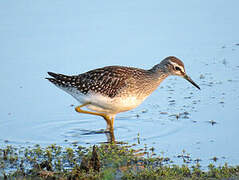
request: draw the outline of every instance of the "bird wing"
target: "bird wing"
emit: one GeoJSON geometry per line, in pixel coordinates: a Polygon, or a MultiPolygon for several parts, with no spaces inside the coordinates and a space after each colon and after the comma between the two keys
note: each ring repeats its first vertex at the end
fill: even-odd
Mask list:
{"type": "Polygon", "coordinates": [[[127,85],[127,80],[131,78],[134,74],[135,72],[135,68],[129,68],[118,66],[110,66],[102,68],[101,68],[89,71],[85,73],[74,76],[70,76],[48,72],[49,75],[53,77],[54,78],[46,78],[50,81],[56,85],[59,86],[67,88],[71,88],[72,87],[77,88],[80,92],[84,94],[88,94],[90,92],[99,93],[103,95],[106,95],[111,98],[115,97],[121,89],[127,85]]]}

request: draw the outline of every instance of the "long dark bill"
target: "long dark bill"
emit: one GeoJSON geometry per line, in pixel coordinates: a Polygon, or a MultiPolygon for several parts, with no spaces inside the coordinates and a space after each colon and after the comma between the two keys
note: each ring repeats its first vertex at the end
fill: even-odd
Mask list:
{"type": "Polygon", "coordinates": [[[185,75],[184,78],[192,84],[199,89],[201,88],[187,75],[185,75]]]}

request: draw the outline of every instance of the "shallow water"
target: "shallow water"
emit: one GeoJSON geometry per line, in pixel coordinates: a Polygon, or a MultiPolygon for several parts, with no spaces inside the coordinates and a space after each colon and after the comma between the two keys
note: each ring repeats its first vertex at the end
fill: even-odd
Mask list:
{"type": "Polygon", "coordinates": [[[154,1],[150,3],[144,2],[130,2],[126,1],[119,3],[106,2],[82,3],[68,3],[68,1],[54,2],[43,1],[32,3],[25,1],[11,3],[7,1],[0,3],[0,53],[1,68],[0,75],[1,86],[0,93],[0,143],[2,147],[7,144],[22,145],[40,144],[45,145],[54,143],[62,145],[67,145],[73,142],[82,145],[90,145],[107,141],[106,135],[102,133],[93,133],[105,128],[106,124],[102,118],[75,113],[73,105],[77,105],[77,101],[67,94],[54,86],[44,79],[49,71],[67,74],[76,74],[107,65],[122,65],[149,68],[158,63],[166,56],[175,55],[184,61],[188,73],[197,84],[201,87],[200,91],[184,80],[178,77],[171,77],[165,80],[156,91],[137,108],[131,111],[119,114],[115,121],[115,137],[117,141],[132,143],[141,143],[137,147],[154,147],[157,153],[164,152],[164,154],[173,157],[179,154],[184,150],[194,158],[200,158],[206,165],[215,156],[219,158],[218,164],[226,162],[233,165],[239,164],[238,122],[239,106],[239,56],[238,17],[239,13],[236,9],[239,3],[235,1],[227,4],[223,1],[187,2],[168,2],[164,4],[154,1]]]}

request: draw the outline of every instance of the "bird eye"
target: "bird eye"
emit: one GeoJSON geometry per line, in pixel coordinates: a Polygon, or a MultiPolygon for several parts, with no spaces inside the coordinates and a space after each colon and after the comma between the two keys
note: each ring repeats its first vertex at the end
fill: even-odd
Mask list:
{"type": "Polygon", "coordinates": [[[177,65],[175,68],[176,71],[181,71],[181,70],[177,65]]]}

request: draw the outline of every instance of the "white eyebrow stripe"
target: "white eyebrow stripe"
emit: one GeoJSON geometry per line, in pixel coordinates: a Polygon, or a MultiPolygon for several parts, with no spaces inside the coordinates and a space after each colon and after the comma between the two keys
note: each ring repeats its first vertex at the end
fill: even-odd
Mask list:
{"type": "Polygon", "coordinates": [[[178,64],[174,62],[170,61],[170,62],[175,68],[176,66],[180,67],[181,71],[184,72],[185,72],[183,67],[178,64]]]}

